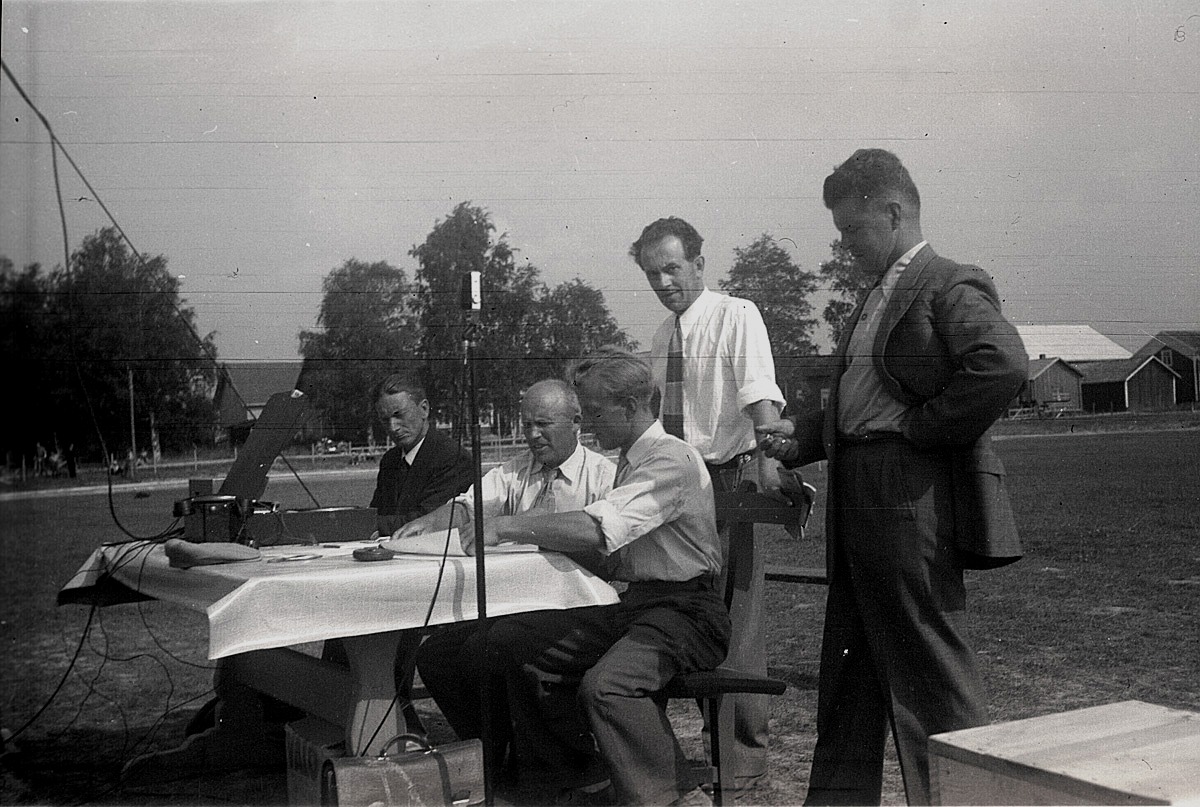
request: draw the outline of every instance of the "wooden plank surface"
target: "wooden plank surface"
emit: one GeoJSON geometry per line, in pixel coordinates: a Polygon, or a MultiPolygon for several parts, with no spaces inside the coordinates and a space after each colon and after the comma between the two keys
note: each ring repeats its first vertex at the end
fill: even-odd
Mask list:
{"type": "Polygon", "coordinates": [[[941,803],[1029,803],[1166,804],[1200,800],[1200,714],[1134,701],[1128,701],[937,735],[930,738],[930,751],[939,785],[941,803]],[[1038,794],[1052,794],[1046,802],[1038,794]]]}

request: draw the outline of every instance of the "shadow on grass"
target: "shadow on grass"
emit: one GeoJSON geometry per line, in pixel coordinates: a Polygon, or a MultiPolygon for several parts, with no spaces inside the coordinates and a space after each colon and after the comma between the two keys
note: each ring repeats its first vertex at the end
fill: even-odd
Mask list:
{"type": "Polygon", "coordinates": [[[5,754],[0,804],[120,804],[124,805],[217,804],[287,804],[287,794],[282,735],[279,740],[279,763],[271,767],[209,772],[160,779],[148,784],[122,781],[122,769],[129,759],[144,751],[158,751],[175,746],[184,739],[184,727],[190,715],[176,715],[156,730],[152,748],[141,746],[139,738],[150,730],[150,726],[73,728],[54,736],[36,736],[26,740],[18,737],[16,753],[5,754]]]}

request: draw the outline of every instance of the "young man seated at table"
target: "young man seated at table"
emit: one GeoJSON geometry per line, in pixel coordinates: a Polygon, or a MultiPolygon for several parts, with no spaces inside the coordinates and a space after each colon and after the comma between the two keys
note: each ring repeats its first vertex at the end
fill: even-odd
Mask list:
{"type": "MultiPolygon", "coordinates": [[[[481,480],[482,512],[486,519],[501,516],[579,510],[610,492],[616,468],[609,459],[579,443],[581,415],[579,400],[574,389],[563,380],[552,379],[537,382],[527,389],[519,406],[527,451],[490,470],[481,480]]],[[[475,621],[437,627],[417,651],[417,666],[422,682],[460,739],[480,737],[480,693],[487,669],[482,638],[475,621]]],[[[456,527],[462,532],[473,530],[474,486],[434,511],[403,526],[393,536],[399,539],[456,527]]],[[[503,764],[510,738],[508,711],[501,677],[491,676],[492,770],[498,770],[503,764]]]]}
{"type": "MultiPolygon", "coordinates": [[[[522,764],[574,786],[568,793],[572,800],[644,805],[709,805],[709,798],[693,784],[690,767],[666,717],[664,704],[652,697],[679,673],[714,668],[725,658],[730,634],[729,617],[715,585],[722,561],[710,478],[700,453],[683,441],[667,434],[650,409],[653,386],[650,365],[626,351],[606,350],[585,359],[573,373],[586,427],[603,448],[621,450],[614,487],[606,496],[578,511],[490,518],[484,526],[485,546],[511,540],[563,552],[597,551],[607,558],[611,579],[629,582],[617,605],[517,614],[496,622],[489,633],[489,659],[505,674],[515,745],[522,764]]],[[[474,534],[461,534],[465,549],[474,552],[474,534]]]]}

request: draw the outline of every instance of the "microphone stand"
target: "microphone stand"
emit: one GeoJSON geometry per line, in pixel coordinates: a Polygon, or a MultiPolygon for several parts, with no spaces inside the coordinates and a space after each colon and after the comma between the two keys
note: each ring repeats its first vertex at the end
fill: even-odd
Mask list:
{"type": "Polygon", "coordinates": [[[484,658],[481,667],[485,672],[480,683],[480,737],[483,749],[484,804],[489,807],[494,804],[492,773],[490,766],[493,742],[490,704],[491,698],[490,674],[488,674],[487,641],[488,620],[486,602],[485,553],[483,527],[482,467],[482,452],[476,388],[476,361],[475,350],[478,344],[479,313],[481,309],[480,272],[471,272],[463,275],[464,343],[464,367],[467,378],[472,453],[474,461],[473,518],[477,607],[477,621],[484,658]]]}

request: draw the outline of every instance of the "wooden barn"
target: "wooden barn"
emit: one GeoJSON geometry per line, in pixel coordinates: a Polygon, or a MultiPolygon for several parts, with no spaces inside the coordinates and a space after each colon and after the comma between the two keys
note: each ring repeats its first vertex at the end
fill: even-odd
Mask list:
{"type": "Polygon", "coordinates": [[[1097,413],[1135,411],[1166,410],[1174,407],[1178,374],[1155,356],[1150,357],[1075,363],[1076,367],[1082,372],[1082,401],[1084,410],[1097,413]]]}
{"type": "Polygon", "coordinates": [[[1200,331],[1161,331],[1136,352],[1135,356],[1141,358],[1155,356],[1179,375],[1179,379],[1176,385],[1175,404],[1194,404],[1200,400],[1200,331]]]}
{"type": "Polygon", "coordinates": [[[1029,377],[1019,393],[1016,406],[1050,414],[1083,409],[1082,385],[1083,373],[1074,366],[1057,357],[1051,358],[1043,357],[1029,361],[1029,377]]]}

